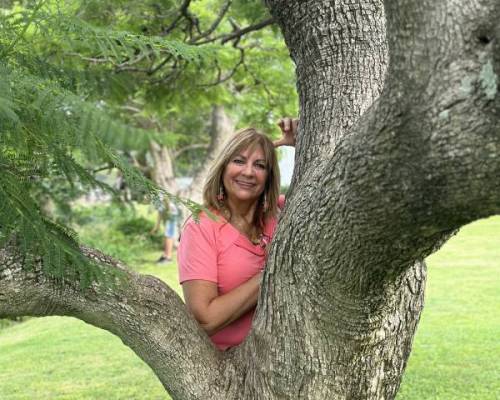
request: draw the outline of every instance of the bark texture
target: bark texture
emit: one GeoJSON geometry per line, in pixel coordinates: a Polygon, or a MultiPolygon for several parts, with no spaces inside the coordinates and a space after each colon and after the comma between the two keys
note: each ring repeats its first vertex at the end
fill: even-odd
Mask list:
{"type": "Polygon", "coordinates": [[[500,66],[500,3],[496,0],[419,0],[337,0],[266,0],[272,14],[279,25],[296,66],[301,111],[295,173],[285,209],[270,250],[253,329],[245,343],[222,354],[215,351],[172,292],[154,279],[126,273],[128,285],[105,289],[98,285],[80,294],[69,284],[62,286],[43,277],[39,271],[28,272],[21,270],[22,260],[11,247],[0,252],[0,316],[70,314],[115,333],[151,366],[175,399],[393,399],[398,390],[422,307],[426,277],[424,258],[442,244],[461,225],[500,212],[500,101],[498,86],[500,66]]]}
{"type": "Polygon", "coordinates": [[[499,11],[498,2],[412,1],[381,2],[373,1],[300,2],[268,1],[274,18],[280,25],[296,64],[302,118],[293,187],[269,259],[253,333],[241,350],[240,359],[250,360],[243,369],[247,376],[245,398],[390,399],[397,393],[423,303],[425,268],[422,260],[444,242],[452,232],[468,222],[499,212],[500,148],[498,77],[498,28],[492,24],[499,11]]]}

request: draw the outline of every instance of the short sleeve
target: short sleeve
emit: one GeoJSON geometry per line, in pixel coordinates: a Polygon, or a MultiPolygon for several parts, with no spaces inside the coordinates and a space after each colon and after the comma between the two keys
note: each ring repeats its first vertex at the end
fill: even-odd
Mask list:
{"type": "Polygon", "coordinates": [[[215,230],[214,224],[206,217],[201,217],[200,223],[196,223],[191,220],[185,226],[181,236],[177,254],[180,283],[190,280],[199,279],[218,283],[217,256],[217,248],[215,230]]]}

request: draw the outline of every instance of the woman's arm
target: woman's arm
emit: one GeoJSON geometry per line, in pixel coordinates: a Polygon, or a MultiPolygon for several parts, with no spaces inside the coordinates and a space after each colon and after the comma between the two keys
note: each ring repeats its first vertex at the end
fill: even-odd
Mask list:
{"type": "Polygon", "coordinates": [[[179,278],[183,289],[185,302],[187,307],[202,327],[208,334],[212,335],[250,310],[256,305],[262,273],[257,274],[232,290],[222,295],[218,293],[217,283],[219,278],[217,265],[218,251],[217,237],[219,229],[214,221],[202,214],[198,224],[191,220],[185,225],[178,250],[179,278]]]}
{"type": "Polygon", "coordinates": [[[251,309],[256,305],[262,273],[259,273],[241,285],[235,288],[229,292],[219,296],[216,283],[203,280],[193,280],[185,281],[182,285],[185,300],[187,307],[204,330],[211,336],[238,318],[251,309]]]}
{"type": "Polygon", "coordinates": [[[281,118],[278,122],[278,126],[280,127],[282,134],[281,138],[273,142],[275,147],[284,146],[295,146],[296,140],[296,136],[298,127],[299,119],[295,118],[284,117],[286,118],[281,118]]]}

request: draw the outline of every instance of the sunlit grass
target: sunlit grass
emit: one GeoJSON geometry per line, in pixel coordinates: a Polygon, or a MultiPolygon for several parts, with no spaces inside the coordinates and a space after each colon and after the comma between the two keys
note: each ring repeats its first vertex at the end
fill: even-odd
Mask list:
{"type": "Polygon", "coordinates": [[[489,400],[499,399],[500,389],[500,217],[494,217],[464,227],[459,234],[448,241],[442,249],[427,259],[429,269],[426,296],[426,303],[398,400],[436,399],[489,400]]]}

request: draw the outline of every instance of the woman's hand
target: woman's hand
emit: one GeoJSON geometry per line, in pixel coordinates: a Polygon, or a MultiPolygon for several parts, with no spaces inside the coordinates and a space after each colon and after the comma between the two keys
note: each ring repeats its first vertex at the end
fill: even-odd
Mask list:
{"type": "Polygon", "coordinates": [[[295,146],[296,141],[296,137],[299,120],[298,118],[292,118],[287,117],[281,118],[278,122],[278,126],[280,127],[282,134],[281,138],[273,142],[274,146],[277,147],[286,145],[287,146],[295,146]]]}

